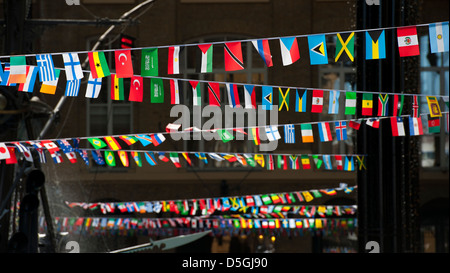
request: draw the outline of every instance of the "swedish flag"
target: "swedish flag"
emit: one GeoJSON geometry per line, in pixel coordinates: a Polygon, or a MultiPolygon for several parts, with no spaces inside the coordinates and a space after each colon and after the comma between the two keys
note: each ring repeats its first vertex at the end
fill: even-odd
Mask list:
{"type": "Polygon", "coordinates": [[[374,31],[366,32],[366,44],[365,42],[366,50],[366,60],[373,59],[385,59],[386,57],[385,33],[384,30],[376,30],[378,31],[374,31]]]}

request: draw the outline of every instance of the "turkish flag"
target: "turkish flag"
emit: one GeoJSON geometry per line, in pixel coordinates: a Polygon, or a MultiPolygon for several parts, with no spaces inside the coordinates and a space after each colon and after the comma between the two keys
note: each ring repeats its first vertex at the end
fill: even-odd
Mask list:
{"type": "Polygon", "coordinates": [[[131,76],[130,88],[129,101],[143,102],[143,78],[140,76],[133,76],[132,78],[131,76]]]}
{"type": "Polygon", "coordinates": [[[119,78],[130,78],[134,75],[133,71],[132,60],[130,50],[118,50],[116,51],[115,52],[115,58],[116,76],[119,78]]]}

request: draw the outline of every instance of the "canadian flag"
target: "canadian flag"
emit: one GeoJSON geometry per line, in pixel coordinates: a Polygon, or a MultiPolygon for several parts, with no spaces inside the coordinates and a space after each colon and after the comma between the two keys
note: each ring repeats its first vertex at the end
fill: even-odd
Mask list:
{"type": "Polygon", "coordinates": [[[413,56],[420,55],[420,53],[417,32],[415,25],[414,27],[408,27],[398,28],[397,31],[398,44],[400,57],[413,56]]]}

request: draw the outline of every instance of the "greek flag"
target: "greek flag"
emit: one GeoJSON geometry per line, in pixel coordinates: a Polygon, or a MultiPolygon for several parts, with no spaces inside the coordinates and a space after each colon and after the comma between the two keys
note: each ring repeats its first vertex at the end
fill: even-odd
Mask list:
{"type": "Polygon", "coordinates": [[[55,71],[55,70],[52,58],[50,54],[42,54],[36,56],[37,63],[39,68],[40,82],[45,82],[54,81],[56,80],[55,71]]]}
{"type": "Polygon", "coordinates": [[[290,125],[284,125],[284,131],[285,143],[295,143],[295,129],[293,124],[288,124],[290,125]]]}
{"type": "Polygon", "coordinates": [[[68,80],[66,85],[65,96],[69,96],[74,97],[78,96],[79,91],[80,87],[80,80],[68,80]]]}

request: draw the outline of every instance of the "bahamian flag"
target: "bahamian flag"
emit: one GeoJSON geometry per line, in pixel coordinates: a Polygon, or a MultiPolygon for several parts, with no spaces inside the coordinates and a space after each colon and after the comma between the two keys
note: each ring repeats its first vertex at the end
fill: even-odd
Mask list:
{"type": "Polygon", "coordinates": [[[306,104],[307,94],[307,90],[296,90],[296,100],[295,111],[298,112],[306,112],[306,104]]]}
{"type": "Polygon", "coordinates": [[[378,30],[374,31],[366,32],[365,37],[366,35],[366,44],[365,42],[366,50],[366,60],[373,59],[385,59],[386,57],[385,33],[384,30],[378,30]]]}
{"type": "Polygon", "coordinates": [[[328,60],[326,44],[325,35],[310,35],[312,36],[308,36],[308,41],[310,56],[310,61],[311,65],[313,65],[328,64],[328,60]]]}
{"type": "Polygon", "coordinates": [[[273,88],[268,86],[263,86],[262,89],[262,109],[265,110],[272,110],[273,100],[273,88]]]}

